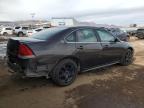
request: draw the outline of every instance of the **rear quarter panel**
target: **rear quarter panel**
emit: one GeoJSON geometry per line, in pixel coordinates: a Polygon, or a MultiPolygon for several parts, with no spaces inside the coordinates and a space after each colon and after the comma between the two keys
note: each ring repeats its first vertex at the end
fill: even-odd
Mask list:
{"type": "Polygon", "coordinates": [[[67,56],[70,56],[74,54],[75,50],[75,44],[68,44],[59,42],[51,44],[49,42],[45,42],[44,44],[37,47],[34,51],[35,55],[36,53],[36,58],[39,63],[46,64],[55,64],[59,60],[67,56]]]}

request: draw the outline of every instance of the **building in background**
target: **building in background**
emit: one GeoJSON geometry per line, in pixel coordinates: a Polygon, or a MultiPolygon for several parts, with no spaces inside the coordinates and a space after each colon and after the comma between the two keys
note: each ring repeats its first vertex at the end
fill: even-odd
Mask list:
{"type": "Polygon", "coordinates": [[[78,22],[73,18],[62,17],[60,18],[52,18],[51,21],[51,26],[73,26],[78,24],[78,22]]]}

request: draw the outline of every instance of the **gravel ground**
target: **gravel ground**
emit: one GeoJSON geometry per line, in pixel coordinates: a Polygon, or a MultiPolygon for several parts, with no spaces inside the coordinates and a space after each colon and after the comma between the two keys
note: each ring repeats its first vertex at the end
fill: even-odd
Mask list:
{"type": "Polygon", "coordinates": [[[129,66],[122,66],[116,65],[109,67],[103,69],[95,70],[82,74],[78,75],[77,79],[72,85],[65,87],[59,87],[53,84],[50,79],[48,81],[44,78],[31,78],[23,79],[17,78],[11,75],[7,70],[7,66],[2,63],[0,65],[0,108],[144,108],[144,52],[144,40],[139,40],[131,39],[131,43],[132,43],[135,49],[135,59],[134,63],[129,66]]]}

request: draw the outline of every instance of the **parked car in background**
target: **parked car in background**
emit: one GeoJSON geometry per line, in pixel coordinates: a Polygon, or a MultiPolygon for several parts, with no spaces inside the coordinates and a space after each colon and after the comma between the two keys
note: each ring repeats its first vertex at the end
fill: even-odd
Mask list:
{"type": "Polygon", "coordinates": [[[138,29],[136,33],[136,37],[140,39],[144,39],[144,28],[140,28],[142,29],[138,29]]]}
{"type": "Polygon", "coordinates": [[[21,37],[27,34],[27,32],[29,29],[29,27],[25,26],[18,26],[14,27],[14,31],[13,29],[14,34],[19,35],[17,36],[21,37]]]}
{"type": "Polygon", "coordinates": [[[125,66],[131,64],[133,60],[133,53],[134,51],[132,46],[127,42],[121,41],[120,39],[113,35],[108,31],[103,28],[83,26],[79,26],[75,27],[56,27],[47,29],[35,34],[30,37],[17,37],[9,39],[7,46],[7,52],[8,62],[7,60],[8,65],[13,72],[21,74],[22,76],[31,77],[37,77],[44,76],[48,78],[50,77],[57,85],[63,86],[70,85],[76,78],[78,72],[85,72],[91,70],[108,66],[118,63],[125,66]]]}
{"type": "Polygon", "coordinates": [[[111,32],[109,33],[111,33],[115,36],[119,38],[120,40],[124,41],[128,41],[129,39],[129,34],[128,36],[127,32],[124,31],[119,28],[107,28],[105,29],[111,32]]]}
{"type": "Polygon", "coordinates": [[[3,27],[2,29],[1,27],[0,34],[1,35],[6,36],[14,34],[13,33],[13,29],[10,27],[3,27]]]}
{"type": "Polygon", "coordinates": [[[48,26],[45,26],[41,28],[46,29],[51,28],[48,26]]]}
{"type": "Polygon", "coordinates": [[[137,30],[131,30],[127,32],[130,36],[136,36],[137,30]]]}
{"type": "Polygon", "coordinates": [[[28,30],[26,35],[29,36],[33,35],[34,34],[43,30],[43,28],[38,28],[36,29],[28,30]]]}

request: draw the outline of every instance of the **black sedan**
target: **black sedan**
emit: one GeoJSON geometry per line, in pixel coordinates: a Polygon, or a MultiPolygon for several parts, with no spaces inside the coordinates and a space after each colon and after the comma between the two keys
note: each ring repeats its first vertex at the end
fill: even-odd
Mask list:
{"type": "Polygon", "coordinates": [[[103,28],[80,26],[75,27],[58,27],[50,28],[41,32],[37,33],[30,37],[18,37],[9,39],[7,46],[7,62],[11,72],[17,73],[23,76],[28,77],[37,77],[44,76],[47,78],[51,78],[55,83],[59,85],[64,86],[71,84],[76,78],[78,72],[85,72],[90,70],[104,67],[119,63],[119,64],[124,65],[128,65],[132,63],[133,59],[133,54],[134,50],[132,46],[128,42],[124,42],[120,40],[107,31],[103,28]]]}

